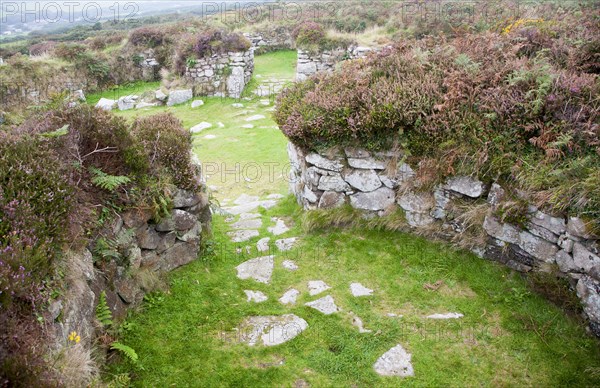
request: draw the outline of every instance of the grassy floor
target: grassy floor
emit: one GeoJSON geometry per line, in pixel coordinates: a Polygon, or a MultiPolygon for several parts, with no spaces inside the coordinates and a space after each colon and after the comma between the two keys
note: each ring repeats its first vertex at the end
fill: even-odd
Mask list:
{"type": "MultiPolygon", "coordinates": [[[[227,236],[228,227],[222,216],[214,216],[210,254],[169,275],[169,292],[150,295],[140,311],[130,314],[119,340],[135,349],[140,358],[136,365],[123,361],[112,365],[110,373],[131,372],[134,386],[238,387],[301,386],[302,382],[315,386],[481,386],[594,386],[600,373],[600,353],[597,342],[586,334],[580,325],[554,306],[529,291],[525,281],[512,271],[463,252],[404,233],[375,231],[360,228],[306,232],[301,220],[310,220],[313,215],[303,216],[293,197],[287,197],[275,208],[261,211],[263,223],[259,236],[246,243],[251,248],[260,237],[271,236],[267,230],[273,216],[282,217],[293,228],[281,237],[300,236],[300,243],[290,252],[275,252],[275,271],[270,285],[236,279],[235,265],[259,255],[256,251],[238,253],[246,244],[233,244],[227,236]],[[236,340],[236,328],[247,316],[293,313],[307,320],[309,328],[289,343],[273,347],[250,347],[236,340]],[[372,367],[377,358],[396,344],[402,344],[412,355],[415,377],[402,379],[379,377],[372,367]],[[327,316],[304,306],[305,302],[331,294],[343,312],[327,316]],[[333,288],[317,297],[307,296],[307,280],[326,281],[333,288]],[[295,307],[285,307],[276,300],[292,286],[302,292],[295,307]],[[353,298],[348,290],[350,282],[359,282],[376,291],[372,297],[353,298]],[[270,297],[265,303],[247,303],[243,289],[261,290],[270,297]],[[425,319],[426,314],[459,312],[465,315],[461,320],[435,321],[425,319]],[[358,315],[372,332],[360,334],[351,323],[350,311],[358,315]],[[301,268],[295,272],[284,270],[280,264],[284,259],[293,259],[301,268]],[[444,283],[437,291],[426,290],[423,285],[440,280],[444,283]]],[[[224,164],[229,171],[235,163],[245,164],[286,163],[285,140],[269,116],[270,106],[261,105],[260,99],[235,101],[228,99],[204,98],[206,105],[193,110],[187,105],[118,113],[128,118],[164,111],[172,111],[189,127],[203,121],[212,123],[213,127],[195,136],[195,150],[204,163],[224,164]],[[263,113],[267,118],[253,122],[254,129],[242,128],[247,117],[263,113]],[[234,102],[244,103],[244,108],[231,107],[234,102]]],[[[280,173],[248,182],[245,176],[212,172],[209,184],[219,186],[218,199],[233,199],[243,192],[260,196],[286,191],[286,183],[280,173]]],[[[262,77],[288,79],[293,75],[293,54],[284,52],[256,57],[256,85],[262,77]]]]}
{"type": "MultiPolygon", "coordinates": [[[[599,353],[596,341],[588,337],[579,325],[540,297],[530,293],[520,276],[503,267],[403,233],[379,232],[360,229],[304,234],[301,245],[291,251],[277,254],[272,285],[237,280],[235,266],[259,254],[237,254],[235,244],[229,242],[224,232],[228,228],[221,217],[214,217],[215,253],[171,274],[170,292],[145,304],[142,311],[128,319],[129,332],[121,340],[139,352],[139,367],[119,363],[113,373],[135,370],[135,386],[292,386],[300,379],[314,386],[398,386],[399,378],[383,378],[375,374],[371,366],[380,355],[399,342],[412,354],[416,377],[401,380],[409,386],[534,386],[593,385],[591,370],[598,370],[599,353]],[[246,317],[252,315],[275,315],[293,312],[306,320],[310,327],[289,343],[271,348],[249,347],[235,340],[235,327],[246,317]],[[307,297],[306,281],[324,279],[332,288],[329,292],[343,312],[327,317],[302,304],[317,297],[307,297]],[[276,300],[291,286],[303,292],[295,308],[286,308],[276,300]],[[373,297],[353,298],[347,288],[354,280],[376,290],[373,297]],[[423,319],[426,314],[460,311],[465,317],[457,321],[434,321],[423,319]],[[243,289],[261,290],[270,297],[262,304],[246,303],[243,289]],[[348,315],[349,310],[356,313],[372,333],[359,334],[348,315]],[[285,259],[294,259],[301,269],[289,273],[279,265],[285,259]],[[425,290],[423,284],[443,280],[444,284],[438,291],[425,290]],[[404,317],[388,317],[390,312],[404,317]]],[[[291,197],[275,208],[262,214],[266,227],[272,215],[288,215],[288,221],[296,226],[284,236],[302,235],[299,219],[300,211],[291,197]]]]}

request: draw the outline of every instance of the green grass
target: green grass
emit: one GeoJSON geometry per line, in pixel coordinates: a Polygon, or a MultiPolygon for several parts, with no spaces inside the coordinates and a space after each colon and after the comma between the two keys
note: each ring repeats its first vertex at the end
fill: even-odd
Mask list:
{"type": "MultiPolygon", "coordinates": [[[[134,328],[120,341],[134,348],[140,356],[140,368],[135,370],[135,386],[292,386],[299,378],[314,386],[398,386],[400,379],[379,377],[372,369],[373,362],[383,353],[400,342],[412,355],[416,377],[401,380],[411,386],[533,385],[537,386],[594,385],[588,368],[597,368],[600,354],[596,342],[585,334],[579,323],[568,318],[557,308],[530,292],[520,276],[503,267],[408,234],[357,229],[310,233],[303,236],[301,244],[289,252],[276,254],[276,264],[271,286],[237,279],[234,266],[258,254],[238,255],[225,234],[227,227],[220,216],[214,218],[214,231],[217,254],[197,261],[171,274],[170,291],[159,303],[144,306],[142,312],[127,319],[134,328]],[[293,312],[306,320],[310,327],[289,343],[271,348],[253,347],[223,339],[235,334],[234,328],[246,317],[252,315],[275,315],[293,312]],[[307,280],[325,280],[333,288],[322,295],[331,294],[343,312],[330,316],[325,316],[305,306],[305,302],[316,299],[307,295],[307,280]],[[453,311],[466,314],[460,321],[434,322],[422,318],[427,314],[453,311]],[[295,307],[285,308],[277,300],[291,286],[303,292],[295,307]],[[375,290],[373,297],[355,298],[349,294],[348,285],[355,280],[375,290]],[[246,303],[243,289],[262,290],[270,299],[262,304],[246,303]],[[361,334],[351,324],[347,311],[355,312],[373,333],[361,334]],[[301,269],[289,273],[280,266],[285,258],[294,259],[301,269]],[[423,284],[443,280],[445,285],[437,291],[424,290],[423,284]],[[402,318],[387,317],[387,313],[402,314],[402,318]],[[285,364],[278,366],[264,366],[281,361],[285,364]]],[[[294,228],[283,236],[301,235],[300,210],[290,196],[276,208],[262,212],[265,228],[273,215],[287,215],[294,228]]],[[[124,362],[113,367],[115,373],[130,370],[124,362]]]]}
{"type": "MultiPolygon", "coordinates": [[[[169,275],[170,291],[149,297],[139,311],[131,313],[120,342],[134,348],[140,358],[136,366],[125,360],[111,365],[110,374],[131,372],[134,386],[246,387],[293,386],[301,379],[313,386],[518,386],[593,386],[600,369],[600,353],[596,341],[585,333],[580,322],[574,320],[540,297],[530,292],[521,276],[504,267],[406,233],[362,228],[348,208],[327,214],[303,213],[291,196],[274,208],[261,211],[263,222],[259,237],[242,244],[231,243],[226,233],[229,229],[222,216],[213,217],[212,253],[169,275]],[[283,217],[293,229],[279,237],[301,236],[301,242],[290,252],[275,252],[275,269],[270,285],[236,279],[235,265],[261,254],[254,250],[249,254],[237,254],[237,247],[253,246],[260,237],[271,236],[267,230],[273,216],[283,217]],[[289,343],[273,347],[250,347],[235,340],[235,329],[247,316],[293,313],[307,320],[309,328],[289,343]],[[371,367],[379,356],[399,343],[412,353],[415,378],[380,378],[371,367]],[[304,306],[306,302],[331,293],[342,312],[328,316],[304,306]],[[317,297],[308,297],[307,280],[325,280],[333,288],[317,297]],[[295,307],[285,307],[276,300],[291,286],[302,292],[295,307]],[[356,281],[376,290],[372,297],[354,298],[349,293],[349,284],[356,281]],[[424,315],[457,311],[465,315],[463,319],[443,322],[426,320],[424,315]],[[259,290],[268,295],[269,300],[261,304],[246,303],[244,289],[259,290]],[[372,333],[361,334],[352,326],[348,311],[356,313],[372,333]],[[294,259],[301,269],[295,272],[285,271],[280,264],[284,259],[294,259]],[[442,280],[444,285],[437,291],[425,290],[423,285],[442,280]],[[355,226],[347,229],[323,228],[335,222],[355,226]],[[404,317],[388,317],[390,312],[404,317]]],[[[128,118],[171,110],[188,128],[204,120],[213,123],[213,127],[194,136],[195,151],[204,163],[225,163],[229,170],[234,163],[287,163],[284,139],[269,116],[269,107],[260,104],[260,99],[241,100],[245,108],[232,108],[232,99],[204,98],[205,105],[193,110],[187,104],[169,108],[163,107],[117,113],[128,118]],[[255,122],[252,129],[241,128],[245,117],[263,113],[267,118],[255,122]],[[216,139],[204,139],[207,134],[216,135],[216,139]]],[[[272,179],[264,175],[256,182],[248,182],[231,175],[210,174],[208,184],[219,186],[218,199],[233,199],[243,192],[258,195],[286,191],[287,182],[278,174],[272,179]]],[[[257,57],[256,73],[272,78],[293,76],[291,53],[273,53],[257,57]]],[[[389,220],[367,223],[372,227],[401,228],[401,214],[392,214],[389,220]]]]}

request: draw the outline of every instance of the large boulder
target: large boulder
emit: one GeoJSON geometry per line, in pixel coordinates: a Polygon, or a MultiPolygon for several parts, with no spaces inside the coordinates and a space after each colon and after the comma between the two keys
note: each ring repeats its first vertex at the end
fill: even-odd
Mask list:
{"type": "Polygon", "coordinates": [[[231,68],[231,73],[227,79],[227,92],[229,97],[236,98],[240,98],[244,88],[245,84],[244,71],[243,67],[236,66],[231,68]]]}
{"type": "Polygon", "coordinates": [[[170,92],[168,96],[167,105],[167,106],[171,106],[183,103],[188,101],[193,98],[193,94],[192,89],[186,89],[182,90],[175,90],[170,92]]]}
{"type": "Polygon", "coordinates": [[[106,111],[110,111],[113,109],[117,102],[116,100],[109,99],[105,98],[101,98],[96,105],[96,107],[102,109],[106,111]]]}
{"type": "Polygon", "coordinates": [[[119,98],[117,102],[118,109],[122,111],[127,110],[134,109],[137,100],[137,96],[128,95],[123,97],[119,98]]]}

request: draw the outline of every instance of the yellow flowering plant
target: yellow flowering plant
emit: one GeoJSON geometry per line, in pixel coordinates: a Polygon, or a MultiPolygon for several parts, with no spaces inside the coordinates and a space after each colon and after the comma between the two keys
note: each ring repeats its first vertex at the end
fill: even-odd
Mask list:
{"type": "Polygon", "coordinates": [[[75,343],[79,343],[81,339],[81,338],[77,333],[76,331],[73,331],[69,334],[68,339],[68,340],[75,343]]]}

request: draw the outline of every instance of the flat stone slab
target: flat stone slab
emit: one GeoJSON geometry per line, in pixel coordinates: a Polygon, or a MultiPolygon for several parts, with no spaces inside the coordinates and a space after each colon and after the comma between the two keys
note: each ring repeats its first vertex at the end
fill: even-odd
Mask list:
{"type": "Polygon", "coordinates": [[[254,219],[252,219],[240,220],[231,224],[232,229],[256,229],[261,227],[262,225],[262,219],[258,218],[254,219]]]}
{"type": "Polygon", "coordinates": [[[303,319],[293,314],[285,314],[280,316],[259,316],[249,317],[238,327],[239,337],[241,341],[247,343],[250,347],[260,343],[265,346],[272,346],[279,345],[291,340],[308,328],[308,323],[303,319]]]}
{"type": "Polygon", "coordinates": [[[350,290],[353,296],[357,297],[364,296],[368,296],[372,295],[373,291],[373,290],[368,288],[364,286],[360,283],[350,283],[350,290]]]}
{"type": "Polygon", "coordinates": [[[259,120],[267,118],[266,117],[266,116],[258,114],[249,117],[244,120],[247,121],[255,121],[259,120]]]}
{"type": "Polygon", "coordinates": [[[281,219],[277,218],[272,218],[272,221],[276,222],[275,226],[269,227],[267,228],[269,232],[275,235],[280,235],[285,233],[290,230],[290,228],[286,226],[285,222],[281,219]]]}
{"type": "Polygon", "coordinates": [[[269,250],[269,244],[270,238],[268,237],[266,237],[261,239],[257,242],[256,247],[259,252],[265,252],[269,250]]]}
{"type": "Polygon", "coordinates": [[[291,249],[295,244],[298,239],[297,237],[290,237],[292,238],[280,239],[275,241],[275,243],[277,247],[280,251],[287,251],[291,249]]]}
{"type": "Polygon", "coordinates": [[[243,205],[251,203],[256,202],[259,200],[259,196],[253,196],[243,193],[245,194],[241,194],[238,198],[233,201],[235,205],[243,205]]]}
{"type": "Polygon", "coordinates": [[[276,194],[271,194],[267,195],[266,199],[281,199],[285,197],[285,196],[281,194],[275,193],[276,194]]]}
{"type": "Polygon", "coordinates": [[[439,313],[429,315],[425,318],[432,319],[458,319],[464,317],[464,315],[460,313],[452,312],[448,313],[441,314],[439,313]]]}
{"type": "Polygon", "coordinates": [[[254,125],[252,124],[245,124],[241,126],[243,127],[242,128],[250,129],[254,128],[254,125]]]}
{"type": "Polygon", "coordinates": [[[261,283],[268,284],[270,281],[274,267],[274,256],[270,255],[271,256],[265,256],[252,259],[242,263],[236,267],[237,273],[237,277],[242,280],[251,279],[261,283]]]}
{"type": "Polygon", "coordinates": [[[364,323],[363,325],[362,319],[352,312],[350,312],[350,314],[352,321],[353,326],[357,327],[359,329],[359,333],[368,333],[372,332],[372,330],[366,329],[364,327],[364,323]]]}
{"type": "Polygon", "coordinates": [[[277,201],[273,200],[266,200],[260,201],[252,202],[237,206],[229,207],[224,208],[227,212],[233,215],[238,215],[243,213],[247,213],[255,210],[259,207],[262,207],[266,209],[269,209],[276,205],[277,201]]]}
{"type": "Polygon", "coordinates": [[[241,220],[245,220],[250,219],[259,218],[262,216],[258,213],[241,213],[239,219],[241,220]]]}
{"type": "Polygon", "coordinates": [[[279,298],[280,303],[287,305],[289,304],[292,305],[296,304],[297,298],[300,294],[300,291],[296,290],[298,289],[291,289],[285,292],[281,298],[279,298]]]}
{"type": "Polygon", "coordinates": [[[327,285],[324,281],[318,280],[314,280],[316,281],[310,281],[308,282],[309,294],[312,296],[316,295],[322,292],[331,288],[329,285],[327,285]]]}
{"type": "Polygon", "coordinates": [[[207,122],[202,122],[190,128],[190,132],[193,133],[197,133],[209,128],[212,127],[212,124],[207,122]]]}
{"type": "Polygon", "coordinates": [[[282,262],[282,266],[286,269],[290,271],[295,271],[299,268],[295,262],[291,260],[285,260],[282,262]]]}
{"type": "Polygon", "coordinates": [[[317,310],[326,315],[329,315],[340,311],[334,300],[332,296],[328,295],[326,296],[314,301],[305,303],[306,306],[313,308],[317,310]]]}
{"type": "Polygon", "coordinates": [[[242,242],[250,240],[251,238],[259,236],[259,234],[258,230],[253,230],[245,229],[243,230],[238,230],[226,233],[232,238],[230,239],[234,242],[242,242]]]}
{"type": "Polygon", "coordinates": [[[243,104],[239,103],[234,103],[233,102],[232,107],[239,108],[243,108],[244,106],[243,104]]]}
{"type": "Polygon", "coordinates": [[[244,290],[245,295],[246,294],[248,303],[249,302],[253,302],[260,303],[265,301],[269,298],[263,292],[259,291],[248,290],[244,290]]]}
{"type": "Polygon", "coordinates": [[[375,363],[373,367],[376,373],[383,376],[397,376],[401,377],[414,376],[414,372],[411,360],[412,356],[399,344],[382,355],[375,363]]]}
{"type": "Polygon", "coordinates": [[[208,139],[208,140],[217,138],[217,136],[215,135],[210,134],[208,135],[207,135],[202,138],[207,139],[208,139]]]}

